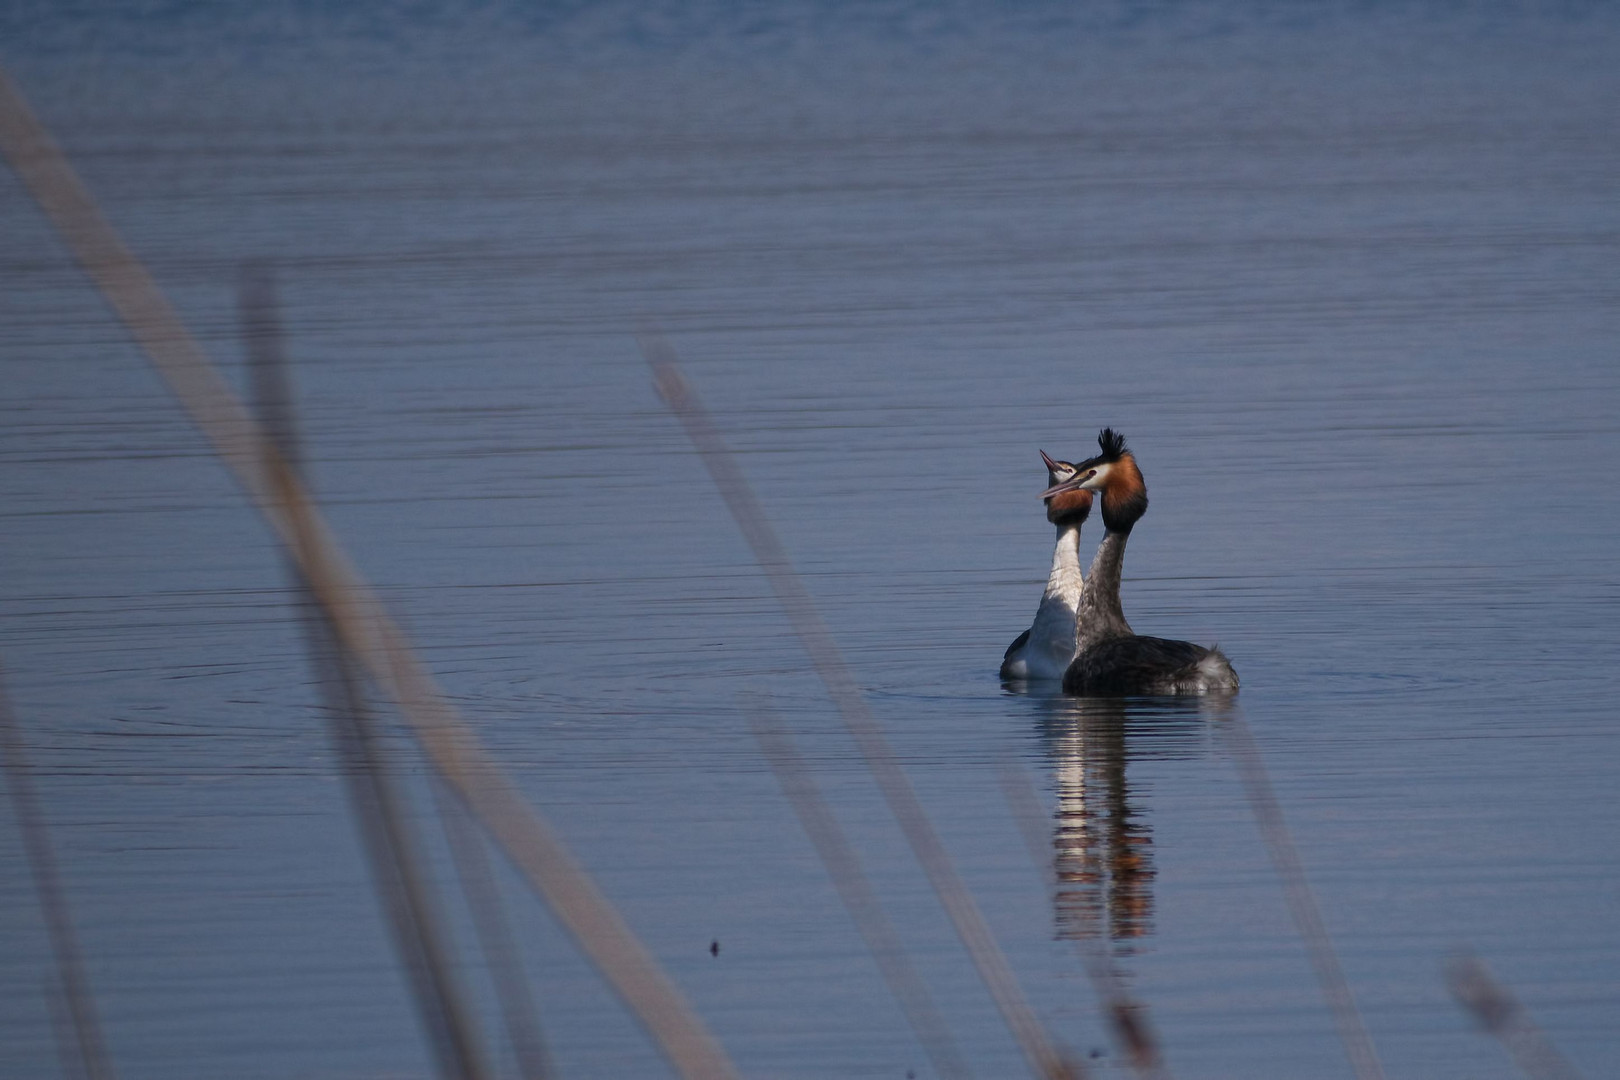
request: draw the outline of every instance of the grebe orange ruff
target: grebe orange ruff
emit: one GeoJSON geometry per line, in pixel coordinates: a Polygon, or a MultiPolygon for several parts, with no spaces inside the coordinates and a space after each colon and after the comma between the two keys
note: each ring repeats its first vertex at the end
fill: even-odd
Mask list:
{"type": "MultiPolygon", "coordinates": [[[[999,673],[1003,681],[1061,680],[1076,650],[1076,619],[1084,585],[1080,564],[1079,541],[1081,527],[1093,505],[1092,492],[1073,489],[1047,498],[1047,519],[1058,528],[1049,578],[1032,625],[1007,648],[999,673]]],[[[1050,486],[1074,479],[1078,472],[1071,463],[1056,461],[1040,451],[1048,470],[1050,486]]]]}
{"type": "Polygon", "coordinates": [[[1120,598],[1121,566],[1129,534],[1148,506],[1145,481],[1123,437],[1109,428],[1099,435],[1100,455],[1074,466],[1075,476],[1051,485],[1042,495],[1049,499],[1074,491],[1099,491],[1105,533],[1094,558],[1078,607],[1076,654],[1063,675],[1062,690],[1068,694],[1095,696],[1194,694],[1237,691],[1239,678],[1221,651],[1182,641],[1136,635],[1124,618],[1120,598]]]}

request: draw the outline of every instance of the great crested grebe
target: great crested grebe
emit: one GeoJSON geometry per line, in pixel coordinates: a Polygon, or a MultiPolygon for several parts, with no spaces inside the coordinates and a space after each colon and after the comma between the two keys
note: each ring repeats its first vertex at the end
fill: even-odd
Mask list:
{"type": "Polygon", "coordinates": [[[1105,534],[1096,552],[1078,608],[1075,655],[1063,675],[1062,690],[1069,694],[1103,696],[1186,694],[1236,691],[1239,678],[1219,649],[1206,648],[1189,642],[1136,635],[1125,619],[1120,600],[1121,569],[1124,550],[1132,528],[1146,511],[1148,500],[1143,477],[1122,436],[1109,428],[1099,435],[1100,455],[1074,466],[1075,476],[1052,484],[1042,495],[1049,500],[1072,491],[1099,491],[1105,534]]]}
{"type": "MultiPolygon", "coordinates": [[[[1031,628],[1023,632],[1007,649],[999,674],[1004,681],[1061,680],[1076,650],[1076,617],[1084,588],[1079,555],[1080,528],[1092,509],[1093,495],[1089,490],[1069,490],[1047,497],[1047,519],[1057,527],[1057,537],[1048,581],[1031,628]]],[[[1049,473],[1049,485],[1057,486],[1078,476],[1074,464],[1054,460],[1040,451],[1049,473]]]]}

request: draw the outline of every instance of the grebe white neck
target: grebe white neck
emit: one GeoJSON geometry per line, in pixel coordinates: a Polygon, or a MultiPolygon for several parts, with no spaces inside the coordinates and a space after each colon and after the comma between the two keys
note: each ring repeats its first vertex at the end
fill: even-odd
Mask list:
{"type": "Polygon", "coordinates": [[[1059,680],[1075,653],[1077,617],[1084,590],[1079,551],[1080,525],[1075,524],[1059,524],[1048,580],[1033,623],[1021,647],[1008,655],[1003,667],[1003,677],[1032,680],[1059,680]]]}

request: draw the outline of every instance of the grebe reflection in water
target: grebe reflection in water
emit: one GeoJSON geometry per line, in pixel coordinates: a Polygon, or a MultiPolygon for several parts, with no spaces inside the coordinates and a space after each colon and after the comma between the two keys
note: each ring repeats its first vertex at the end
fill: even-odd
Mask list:
{"type": "Polygon", "coordinates": [[[1226,696],[1144,699],[1055,697],[1039,699],[1041,740],[1051,766],[1056,799],[1051,840],[1057,891],[1053,901],[1058,938],[1103,937],[1123,945],[1151,935],[1153,929],[1154,887],[1153,831],[1139,791],[1128,779],[1128,764],[1148,760],[1187,760],[1206,753],[1232,703],[1226,696]]]}

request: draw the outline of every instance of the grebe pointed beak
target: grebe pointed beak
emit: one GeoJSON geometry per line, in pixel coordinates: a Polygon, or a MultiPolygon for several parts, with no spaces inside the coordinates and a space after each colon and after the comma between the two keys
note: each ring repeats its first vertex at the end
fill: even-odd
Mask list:
{"type": "Polygon", "coordinates": [[[1047,454],[1044,450],[1039,450],[1043,461],[1050,472],[1056,472],[1058,469],[1058,463],[1047,454]]]}
{"type": "MultiPolygon", "coordinates": [[[[1083,471],[1077,470],[1065,480],[1053,484],[1041,493],[1041,498],[1048,499],[1063,493],[1078,490],[1096,490],[1097,486],[1096,480],[1099,470],[1095,468],[1083,468],[1083,471]]],[[[1072,465],[1068,469],[1075,469],[1072,465]]]]}
{"type": "Polygon", "coordinates": [[[1080,488],[1085,479],[1089,479],[1089,473],[1087,477],[1077,477],[1053,485],[1041,493],[1041,499],[1048,499],[1059,494],[1080,488]]]}

